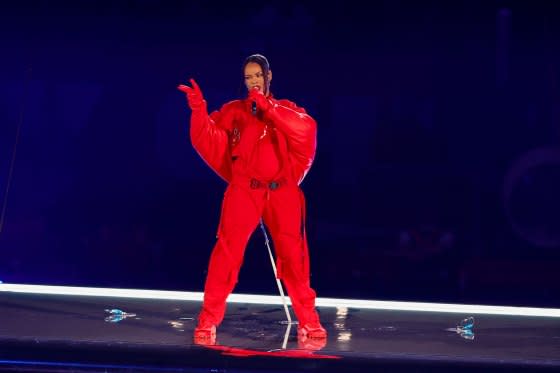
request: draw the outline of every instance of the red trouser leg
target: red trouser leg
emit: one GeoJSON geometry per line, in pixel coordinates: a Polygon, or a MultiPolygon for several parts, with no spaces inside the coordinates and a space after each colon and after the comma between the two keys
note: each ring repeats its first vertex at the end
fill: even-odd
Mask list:
{"type": "Polygon", "coordinates": [[[316,293],[310,286],[308,255],[308,248],[303,236],[303,225],[302,216],[304,207],[300,189],[296,186],[286,185],[270,192],[264,211],[264,220],[271,233],[277,258],[278,276],[284,282],[291,300],[293,308],[300,325],[319,321],[315,306],[316,293]]]}
{"type": "Polygon", "coordinates": [[[223,319],[226,307],[226,299],[233,290],[237,282],[239,270],[241,266],[246,245],[260,218],[262,209],[262,203],[257,203],[263,199],[264,191],[258,191],[242,188],[236,185],[230,185],[226,191],[223,203],[217,242],[212,252],[208,269],[204,292],[204,299],[201,313],[199,317],[199,323],[207,323],[215,325],[219,325],[223,319]]]}

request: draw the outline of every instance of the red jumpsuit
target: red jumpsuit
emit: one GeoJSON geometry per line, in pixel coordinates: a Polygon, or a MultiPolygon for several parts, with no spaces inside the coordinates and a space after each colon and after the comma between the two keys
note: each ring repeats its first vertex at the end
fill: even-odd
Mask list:
{"type": "Polygon", "coordinates": [[[203,306],[199,318],[199,324],[219,325],[223,319],[226,307],[226,299],[233,290],[237,280],[247,242],[262,217],[272,236],[277,260],[277,276],[284,282],[300,325],[319,322],[315,306],[316,292],[310,287],[309,258],[304,224],[305,216],[305,200],[299,185],[308,171],[314,159],[316,148],[316,123],[304,110],[288,100],[277,100],[270,98],[273,107],[265,115],[260,111],[254,116],[249,99],[228,102],[220,110],[208,115],[206,110],[192,111],[190,133],[193,146],[206,163],[229,184],[224,196],[216,244],[211,255],[205,286],[203,306]]]}

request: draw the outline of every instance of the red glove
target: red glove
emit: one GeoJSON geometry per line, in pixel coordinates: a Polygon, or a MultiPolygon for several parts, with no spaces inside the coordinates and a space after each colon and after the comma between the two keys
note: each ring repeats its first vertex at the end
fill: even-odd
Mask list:
{"type": "Polygon", "coordinates": [[[178,85],[178,89],[186,94],[187,99],[189,107],[193,110],[198,110],[206,108],[206,102],[203,97],[203,95],[198,85],[194,79],[190,79],[191,84],[192,88],[186,85],[178,85]]]}
{"type": "Polygon", "coordinates": [[[259,109],[266,113],[270,110],[273,106],[270,100],[268,100],[264,94],[257,88],[254,88],[249,91],[248,98],[251,101],[256,103],[258,109],[259,109]]]}

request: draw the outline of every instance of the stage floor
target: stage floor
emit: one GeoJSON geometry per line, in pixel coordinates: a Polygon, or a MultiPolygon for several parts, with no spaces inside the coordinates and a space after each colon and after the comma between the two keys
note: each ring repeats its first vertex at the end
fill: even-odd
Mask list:
{"type": "Polygon", "coordinates": [[[202,345],[194,343],[192,336],[202,294],[198,293],[114,289],[70,288],[0,284],[0,371],[139,371],[226,372],[366,372],[378,369],[394,371],[442,371],[481,368],[508,371],[560,370],[560,309],[546,309],[341,300],[333,299],[317,299],[321,320],[329,334],[327,342],[297,340],[296,325],[289,325],[279,296],[231,295],[225,321],[218,329],[216,345],[202,345]],[[456,328],[460,321],[474,317],[474,327],[469,329],[456,328]]]}

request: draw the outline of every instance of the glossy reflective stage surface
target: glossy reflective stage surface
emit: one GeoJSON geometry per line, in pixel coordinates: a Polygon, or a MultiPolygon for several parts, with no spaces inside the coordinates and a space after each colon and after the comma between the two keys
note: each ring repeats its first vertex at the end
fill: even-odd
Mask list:
{"type": "Polygon", "coordinates": [[[327,342],[298,340],[296,334],[297,325],[286,325],[283,306],[229,303],[226,318],[219,328],[215,345],[196,345],[193,341],[192,335],[200,302],[192,301],[136,299],[109,297],[28,294],[0,292],[0,370],[37,371],[173,371],[196,372],[303,372],[316,371],[335,372],[370,371],[379,368],[395,371],[427,371],[470,370],[474,368],[490,368],[494,370],[560,370],[560,318],[378,310],[337,307],[319,308],[321,319],[329,334],[327,342]],[[469,316],[475,317],[473,329],[456,327],[469,316]]]}

